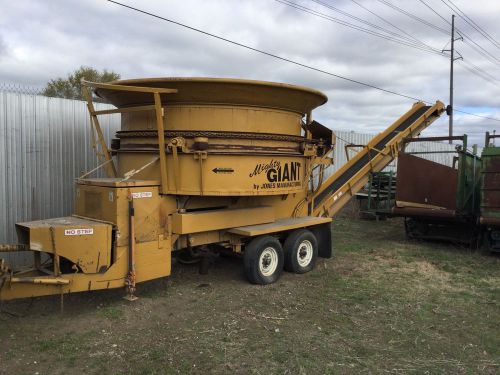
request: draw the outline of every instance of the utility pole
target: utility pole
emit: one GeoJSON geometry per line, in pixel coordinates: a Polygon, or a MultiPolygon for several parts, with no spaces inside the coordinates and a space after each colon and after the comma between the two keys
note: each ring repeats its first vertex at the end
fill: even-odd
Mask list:
{"type": "MultiPolygon", "coordinates": [[[[446,109],[446,111],[449,117],[449,137],[453,137],[453,91],[454,69],[454,60],[462,59],[462,55],[457,58],[454,57],[455,52],[454,45],[455,40],[463,40],[461,36],[459,38],[455,39],[455,29],[454,25],[455,21],[455,15],[452,15],[451,30],[451,43],[450,50],[444,50],[441,52],[450,52],[450,87],[449,100],[449,104],[446,109]]],[[[452,140],[450,138],[449,143],[452,144],[452,140]]]]}
{"type": "MultiPolygon", "coordinates": [[[[453,13],[452,17],[451,34],[451,39],[450,70],[450,86],[449,103],[450,107],[449,114],[449,137],[453,137],[453,90],[454,58],[454,26],[455,16],[453,13]]],[[[452,141],[450,138],[449,142],[451,145],[452,141]]]]}

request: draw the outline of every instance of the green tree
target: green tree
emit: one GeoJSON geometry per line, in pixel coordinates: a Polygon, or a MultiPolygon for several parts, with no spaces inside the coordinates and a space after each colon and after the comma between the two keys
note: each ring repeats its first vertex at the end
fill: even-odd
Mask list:
{"type": "Polygon", "coordinates": [[[109,82],[120,79],[120,74],[110,71],[104,70],[101,72],[91,67],[82,66],[65,78],[58,78],[50,80],[42,92],[42,95],[53,97],[58,97],[62,98],[83,100],[81,81],[82,78],[87,81],[103,83],[109,82]]]}

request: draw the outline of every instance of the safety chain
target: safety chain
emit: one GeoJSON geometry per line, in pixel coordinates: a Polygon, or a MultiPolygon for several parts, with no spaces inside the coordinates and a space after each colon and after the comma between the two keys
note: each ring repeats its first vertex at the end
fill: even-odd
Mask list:
{"type": "MultiPolygon", "coordinates": [[[[266,140],[278,141],[297,142],[302,142],[315,143],[315,140],[308,140],[304,137],[298,136],[291,136],[275,134],[261,133],[226,132],[200,131],[164,131],[165,137],[170,138],[180,137],[189,138],[201,137],[214,138],[228,138],[243,139],[266,140]]],[[[119,131],[115,134],[117,138],[157,138],[157,131],[152,130],[150,131],[119,131]]]]}

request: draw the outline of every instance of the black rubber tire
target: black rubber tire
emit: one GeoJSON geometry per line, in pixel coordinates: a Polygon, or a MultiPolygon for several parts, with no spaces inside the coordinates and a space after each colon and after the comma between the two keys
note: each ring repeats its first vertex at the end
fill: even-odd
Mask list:
{"type": "Polygon", "coordinates": [[[284,260],[283,249],[279,241],[272,236],[264,235],[265,236],[260,236],[253,239],[245,246],[243,257],[244,263],[244,269],[245,275],[250,283],[264,285],[274,283],[279,279],[283,271],[283,266],[284,260]],[[269,248],[274,249],[277,257],[277,263],[275,271],[269,275],[265,275],[262,273],[260,265],[262,252],[269,248]]]}
{"type": "Polygon", "coordinates": [[[300,274],[308,272],[314,269],[318,255],[318,244],[316,236],[308,229],[298,229],[289,234],[284,243],[284,256],[285,258],[284,269],[288,271],[300,274]],[[298,252],[301,251],[301,245],[304,241],[308,241],[312,246],[312,257],[307,265],[301,265],[298,260],[298,252]]]}
{"type": "Polygon", "coordinates": [[[426,236],[429,232],[429,224],[412,218],[405,218],[405,230],[406,234],[409,239],[421,239],[426,236]]]}
{"type": "Polygon", "coordinates": [[[182,250],[176,257],[178,262],[182,264],[187,265],[196,264],[200,262],[202,258],[200,257],[193,257],[188,250],[182,250]]]}

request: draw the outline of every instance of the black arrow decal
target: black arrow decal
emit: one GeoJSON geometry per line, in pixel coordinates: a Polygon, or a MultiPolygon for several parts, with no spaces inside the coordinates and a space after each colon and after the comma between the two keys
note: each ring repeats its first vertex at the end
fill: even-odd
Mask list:
{"type": "Polygon", "coordinates": [[[214,168],[212,171],[215,173],[233,173],[234,171],[234,169],[230,168],[214,168]]]}

